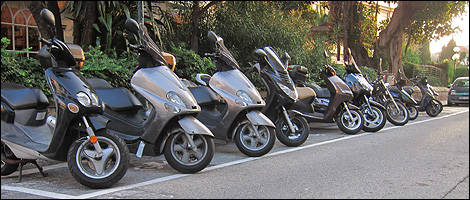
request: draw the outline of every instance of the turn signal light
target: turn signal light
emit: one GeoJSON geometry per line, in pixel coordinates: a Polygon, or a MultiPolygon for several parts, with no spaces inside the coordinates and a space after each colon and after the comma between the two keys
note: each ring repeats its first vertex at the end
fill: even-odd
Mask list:
{"type": "Polygon", "coordinates": [[[69,103],[67,106],[70,111],[70,112],[74,113],[78,113],[79,112],[79,108],[76,104],[72,103],[69,103]]]}
{"type": "Polygon", "coordinates": [[[96,143],[98,139],[97,136],[92,136],[89,138],[91,143],[96,143]]]}

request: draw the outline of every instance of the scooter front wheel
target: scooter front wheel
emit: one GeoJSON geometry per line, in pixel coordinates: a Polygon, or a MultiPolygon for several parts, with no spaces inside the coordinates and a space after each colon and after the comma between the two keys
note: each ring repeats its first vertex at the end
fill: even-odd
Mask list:
{"type": "Polygon", "coordinates": [[[409,114],[410,117],[409,120],[415,120],[418,116],[419,113],[417,107],[415,106],[409,105],[411,106],[407,106],[407,107],[409,114]]]}
{"type": "Polygon", "coordinates": [[[203,169],[210,164],[214,154],[215,149],[215,145],[211,136],[205,135],[196,134],[192,135],[188,135],[193,142],[195,146],[192,146],[183,129],[179,129],[176,133],[171,134],[167,140],[164,150],[164,155],[169,165],[178,171],[184,173],[195,173],[203,169]]]}
{"type": "Polygon", "coordinates": [[[291,147],[295,147],[300,145],[304,143],[307,139],[309,135],[309,126],[307,120],[303,117],[298,115],[290,116],[289,117],[295,129],[295,131],[293,134],[284,116],[282,114],[276,124],[276,135],[279,141],[285,145],[291,147]]]}
{"type": "Polygon", "coordinates": [[[363,106],[365,107],[362,111],[364,118],[364,125],[363,130],[367,132],[376,132],[380,130],[385,126],[386,122],[385,111],[373,105],[371,105],[372,110],[370,110],[368,106],[363,106]]]}
{"type": "Polygon", "coordinates": [[[403,103],[397,100],[395,100],[398,107],[398,110],[393,102],[394,101],[387,101],[385,105],[386,109],[387,118],[390,122],[396,126],[402,126],[406,124],[409,120],[410,119],[408,110],[407,109],[403,103]]]}
{"type": "Polygon", "coordinates": [[[128,155],[129,151],[124,141],[120,138],[111,134],[106,134],[104,130],[100,130],[95,133],[98,139],[97,141],[102,150],[102,155],[98,155],[92,142],[86,137],[75,141],[71,146],[68,152],[68,157],[67,161],[69,170],[74,178],[81,184],[91,188],[106,188],[110,187],[121,179],[125,174],[128,168],[128,164],[129,160],[128,155]]]}
{"type": "Polygon", "coordinates": [[[435,99],[433,99],[426,108],[426,113],[431,117],[435,117],[442,111],[443,107],[441,102],[435,99]]]}
{"type": "Polygon", "coordinates": [[[243,120],[237,128],[235,136],[235,143],[238,149],[243,153],[251,157],[258,157],[266,154],[273,148],[275,140],[275,132],[274,128],[262,125],[257,126],[252,124],[249,120],[243,120]]]}
{"type": "Polygon", "coordinates": [[[358,110],[352,110],[351,108],[350,112],[352,116],[352,118],[350,117],[348,112],[344,109],[337,115],[336,120],[336,122],[340,130],[347,134],[357,134],[362,128],[363,130],[364,123],[363,113],[358,110]]]}

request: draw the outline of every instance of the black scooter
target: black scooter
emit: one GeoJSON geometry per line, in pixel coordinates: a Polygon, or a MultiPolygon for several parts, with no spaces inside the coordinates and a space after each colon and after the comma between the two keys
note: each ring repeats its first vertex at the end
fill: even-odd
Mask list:
{"type": "Polygon", "coordinates": [[[386,122],[385,112],[385,107],[381,104],[371,99],[372,92],[373,88],[372,86],[363,75],[361,71],[358,67],[351,53],[350,49],[348,49],[350,62],[349,64],[345,64],[346,73],[343,78],[346,83],[352,91],[354,95],[354,97],[352,101],[354,105],[359,106],[364,116],[365,121],[363,130],[369,132],[376,132],[380,130],[385,126],[386,122]]]}
{"type": "MultiPolygon", "coordinates": [[[[410,95],[415,91],[411,88],[403,88],[406,84],[406,80],[400,77],[394,79],[395,84],[391,86],[388,88],[391,95],[397,100],[401,101],[405,105],[408,110],[409,114],[409,120],[413,120],[417,118],[419,113],[418,112],[418,102],[410,95]]],[[[400,69],[399,72],[400,74],[400,69]]]]}
{"type": "MultiPolygon", "coordinates": [[[[418,111],[426,111],[427,114],[431,117],[435,117],[442,111],[443,107],[441,102],[434,97],[439,95],[438,94],[438,93],[434,91],[434,90],[427,80],[427,77],[423,77],[419,78],[418,77],[414,77],[414,78],[409,79],[410,81],[416,85],[417,85],[420,90],[422,95],[421,100],[416,101],[419,104],[418,111]]],[[[413,91],[411,91],[410,95],[411,95],[413,91]]]]}
{"type": "Polygon", "coordinates": [[[284,145],[293,147],[301,145],[307,140],[309,133],[309,126],[307,120],[300,115],[288,111],[291,107],[298,99],[298,95],[294,84],[287,71],[289,55],[286,53],[285,65],[282,63],[271,47],[264,47],[266,48],[256,50],[255,53],[257,60],[252,69],[256,69],[267,89],[266,105],[261,111],[272,121],[276,124],[276,136],[284,145]]]}
{"type": "MultiPolygon", "coordinates": [[[[336,75],[336,70],[330,65],[326,64],[321,70],[320,75],[326,82],[327,88],[323,88],[313,83],[305,83],[305,79],[296,79],[297,90],[299,94],[299,101],[296,102],[292,108],[294,112],[303,116],[310,122],[321,122],[330,123],[336,121],[337,124],[341,131],[347,134],[356,134],[364,127],[364,119],[360,108],[349,102],[353,99],[353,94],[351,90],[341,78],[336,75]]],[[[297,65],[298,66],[293,66],[288,69],[289,74],[292,74],[291,77],[296,77],[296,73],[303,73],[305,78],[307,75],[307,71],[305,67],[297,65]]],[[[327,61],[328,60],[328,56],[325,50],[324,55],[327,61]]]]}
{"type": "MultiPolygon", "coordinates": [[[[45,175],[40,166],[36,163],[36,159],[67,161],[69,170],[74,178],[80,183],[91,188],[104,188],[112,186],[124,176],[128,167],[128,150],[123,140],[111,134],[107,134],[105,127],[107,120],[100,116],[104,108],[101,100],[96,96],[95,91],[75,67],[76,62],[68,46],[54,37],[48,41],[40,37],[41,42],[45,44],[40,50],[38,57],[42,66],[46,69],[45,73],[46,79],[52,93],[55,104],[57,117],[49,116],[47,108],[49,104],[48,100],[41,90],[33,88],[26,88],[17,84],[7,83],[2,83],[1,88],[1,176],[8,175],[16,171],[18,167],[20,172],[19,182],[22,178],[22,166],[27,163],[34,163],[44,177],[45,175]]],[[[43,9],[40,14],[41,18],[54,30],[55,24],[54,15],[48,9],[43,9]]]]}

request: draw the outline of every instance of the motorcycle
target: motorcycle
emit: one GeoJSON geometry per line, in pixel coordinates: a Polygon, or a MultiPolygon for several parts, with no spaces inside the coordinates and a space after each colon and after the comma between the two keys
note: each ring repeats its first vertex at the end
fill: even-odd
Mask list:
{"type": "MultiPolygon", "coordinates": [[[[406,80],[405,80],[400,77],[394,79],[395,84],[389,87],[390,94],[394,97],[395,100],[399,100],[404,103],[404,104],[408,110],[410,117],[409,119],[412,120],[416,119],[418,116],[418,102],[410,95],[414,92],[412,88],[402,88],[406,85],[406,80]]],[[[401,73],[401,70],[399,70],[399,73],[401,73]]]]}
{"type": "Polygon", "coordinates": [[[135,153],[137,157],[148,156],[158,156],[163,154],[169,165],[178,171],[184,173],[195,173],[208,166],[213,157],[215,149],[212,132],[193,116],[202,111],[191,93],[174,72],[169,69],[168,64],[159,49],[149,36],[145,26],[137,23],[134,19],[128,18],[125,23],[126,30],[138,38],[137,44],[130,44],[131,49],[138,51],[138,65],[131,79],[131,86],[145,101],[147,109],[127,88],[114,88],[104,80],[95,78],[88,80],[95,88],[97,94],[104,102],[106,106],[104,116],[111,120],[107,125],[107,130],[124,139],[128,145],[131,153],[135,153]]]}
{"type": "Polygon", "coordinates": [[[286,57],[285,64],[282,63],[280,59],[270,47],[264,47],[266,48],[256,50],[255,53],[257,62],[252,67],[252,69],[257,71],[261,78],[267,89],[266,106],[262,109],[262,113],[266,115],[269,119],[275,123],[276,127],[276,136],[284,145],[292,147],[298,146],[304,143],[308,139],[309,131],[309,126],[307,120],[303,117],[297,114],[288,111],[291,107],[298,99],[298,95],[294,84],[287,71],[289,55],[286,52],[286,57]]]}
{"type": "MultiPolygon", "coordinates": [[[[417,86],[420,90],[422,95],[421,99],[417,101],[418,105],[418,111],[426,111],[427,115],[431,117],[436,117],[443,109],[442,103],[438,100],[435,97],[439,95],[428,82],[426,77],[421,77],[420,79],[417,77],[413,77],[415,78],[408,79],[417,86]]],[[[410,95],[411,95],[413,91],[411,91],[410,95]]]]}
{"type": "Polygon", "coordinates": [[[370,98],[372,94],[373,87],[365,78],[355,62],[354,58],[352,56],[350,49],[348,49],[350,62],[349,64],[345,64],[346,73],[343,78],[345,82],[353,92],[354,97],[352,101],[354,105],[359,106],[364,116],[365,123],[364,124],[363,130],[369,132],[376,132],[380,130],[384,127],[386,122],[385,113],[385,107],[381,104],[371,99],[370,98]]]}
{"type": "MultiPolygon", "coordinates": [[[[106,133],[106,126],[107,120],[101,116],[104,106],[101,100],[96,96],[95,91],[75,67],[77,63],[69,47],[63,42],[54,37],[48,40],[39,38],[43,45],[39,52],[38,57],[42,66],[46,68],[45,73],[46,79],[52,93],[55,104],[56,117],[48,116],[48,109],[49,101],[41,90],[34,88],[26,88],[20,85],[12,83],[2,83],[1,88],[1,158],[2,162],[1,171],[2,176],[11,174],[19,168],[19,183],[22,179],[22,169],[25,164],[30,163],[34,164],[43,176],[47,176],[35,160],[39,159],[65,161],[72,176],[81,184],[91,188],[107,188],[119,181],[125,174],[128,168],[128,149],[123,141],[115,135],[106,133]]],[[[40,13],[40,17],[45,21],[55,35],[55,22],[53,13],[44,8],[40,13]]],[[[77,50],[83,55],[81,48],[77,50]]]]}
{"type": "MultiPolygon", "coordinates": [[[[381,74],[380,70],[376,73],[378,73],[377,79],[372,82],[373,90],[372,95],[372,99],[377,102],[385,106],[386,110],[386,116],[388,120],[393,124],[397,126],[402,126],[406,124],[409,120],[410,116],[408,110],[404,104],[399,100],[394,98],[391,94],[388,88],[389,84],[384,82],[383,80],[385,76],[381,74]]],[[[381,69],[382,58],[380,59],[379,69],[381,69]]]]}
{"type": "Polygon", "coordinates": [[[211,76],[207,74],[197,74],[196,77],[197,84],[185,79],[185,81],[201,108],[201,112],[196,117],[213,132],[216,139],[226,142],[233,139],[238,149],[247,156],[255,157],[264,155],[270,151],[274,145],[275,141],[274,130],[275,126],[272,121],[263,114],[260,110],[266,105],[256,88],[250,81],[241,71],[237,62],[225,46],[222,38],[217,35],[213,32],[209,30],[208,35],[208,39],[215,44],[215,53],[205,53],[212,58],[216,66],[216,73],[211,76]]]}
{"type": "MultiPolygon", "coordinates": [[[[321,122],[328,123],[336,121],[337,124],[341,131],[347,134],[356,134],[363,129],[364,123],[363,115],[360,108],[350,103],[353,98],[353,93],[343,80],[336,75],[336,70],[327,63],[321,70],[320,75],[326,82],[327,88],[323,88],[314,83],[305,83],[305,79],[297,79],[296,83],[299,96],[299,101],[296,102],[292,108],[294,112],[306,118],[310,122],[321,122]]],[[[290,67],[288,70],[292,77],[295,77],[297,72],[302,72],[306,78],[307,69],[303,66],[298,65],[290,67]]],[[[328,60],[328,56],[325,50],[324,55],[327,61],[328,60]]]]}

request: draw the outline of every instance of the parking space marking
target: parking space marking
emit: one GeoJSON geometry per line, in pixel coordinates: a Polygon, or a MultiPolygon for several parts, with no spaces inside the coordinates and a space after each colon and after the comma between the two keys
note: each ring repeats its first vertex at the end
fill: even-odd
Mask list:
{"type": "Polygon", "coordinates": [[[50,192],[41,190],[31,189],[22,187],[6,186],[1,186],[1,189],[4,190],[16,191],[19,192],[31,194],[35,195],[40,196],[51,198],[68,199],[72,199],[77,198],[76,196],[68,195],[54,192],[50,192]]]}
{"type": "MultiPolygon", "coordinates": [[[[107,189],[102,190],[95,192],[77,196],[67,195],[39,190],[31,189],[20,187],[2,186],[2,189],[17,191],[42,196],[53,198],[68,198],[70,199],[77,198],[81,199],[90,198],[111,193],[134,188],[167,181],[177,179],[183,177],[194,175],[195,174],[176,174],[168,176],[130,185],[107,189]]],[[[205,168],[200,172],[196,174],[234,165],[235,165],[276,155],[279,155],[304,149],[326,144],[340,141],[362,136],[367,135],[376,134],[369,132],[365,132],[360,134],[355,135],[351,135],[322,142],[299,147],[295,147],[288,149],[270,153],[260,157],[250,157],[221,164],[205,168]]],[[[470,110],[466,110],[447,115],[423,120],[415,122],[409,123],[406,125],[412,125],[426,122],[440,119],[464,113],[470,110]]],[[[402,126],[393,126],[391,127],[384,128],[381,130],[377,132],[380,132],[390,130],[395,128],[404,127],[402,126]]]]}

